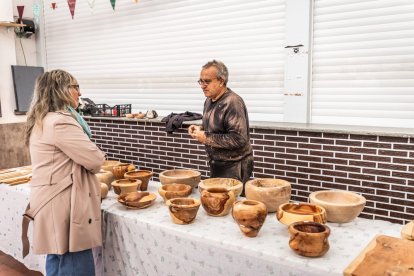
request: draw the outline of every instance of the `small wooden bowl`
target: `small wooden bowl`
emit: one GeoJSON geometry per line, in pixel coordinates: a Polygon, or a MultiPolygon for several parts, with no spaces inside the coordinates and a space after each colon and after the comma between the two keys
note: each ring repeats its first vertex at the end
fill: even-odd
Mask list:
{"type": "Polygon", "coordinates": [[[366,198],[358,194],[349,191],[337,190],[326,190],[313,192],[309,195],[310,202],[314,204],[318,205],[322,207],[326,210],[327,216],[327,220],[331,222],[340,223],[344,223],[349,222],[353,220],[361,213],[364,208],[366,203],[366,198]]]}
{"type": "Polygon", "coordinates": [[[141,181],[142,183],[140,187],[141,192],[142,191],[146,191],[148,189],[148,185],[149,181],[153,175],[153,174],[151,171],[147,170],[131,170],[133,171],[129,171],[124,174],[124,178],[129,179],[137,179],[141,181]]]}
{"type": "Polygon", "coordinates": [[[114,188],[114,192],[119,195],[122,195],[130,192],[134,192],[137,191],[137,190],[141,184],[141,181],[139,180],[127,179],[120,179],[113,182],[112,183],[112,187],[114,188]]]}
{"type": "Polygon", "coordinates": [[[240,229],[243,234],[248,237],[256,237],[261,228],[264,223],[267,216],[268,211],[266,205],[260,201],[252,200],[243,200],[241,201],[236,201],[233,205],[232,212],[232,216],[239,226],[240,229]]]}
{"type": "Polygon", "coordinates": [[[319,223],[313,222],[309,222],[299,221],[289,225],[288,230],[290,236],[289,245],[292,250],[296,253],[303,256],[310,257],[316,257],[323,256],[329,249],[329,245],[328,238],[330,234],[330,228],[327,226],[319,223]]]}
{"type": "Polygon", "coordinates": [[[288,203],[290,199],[291,195],[291,186],[290,182],[280,179],[262,178],[259,178],[246,182],[245,188],[246,198],[248,199],[261,201],[267,206],[268,212],[276,212],[278,208],[281,204],[288,203]]]}
{"type": "Polygon", "coordinates": [[[167,170],[160,173],[159,176],[160,181],[162,185],[176,183],[185,184],[189,185],[194,188],[199,184],[201,177],[201,173],[195,170],[183,169],[177,169],[173,170],[167,170]]]}
{"type": "Polygon", "coordinates": [[[166,201],[166,205],[168,206],[170,213],[171,218],[174,223],[179,224],[189,224],[193,222],[197,214],[198,210],[200,206],[200,202],[198,199],[190,198],[174,198],[166,201]]]}
{"type": "Polygon", "coordinates": [[[138,191],[134,191],[136,192],[132,192],[121,195],[118,198],[118,202],[122,204],[128,208],[135,209],[139,209],[146,208],[153,204],[156,198],[156,196],[154,193],[138,191]]]}
{"type": "Polygon", "coordinates": [[[229,190],[233,190],[234,193],[237,198],[242,193],[243,187],[243,183],[240,181],[236,179],[228,178],[210,178],[200,181],[198,187],[200,194],[201,194],[203,190],[210,188],[215,188],[217,187],[226,188],[229,190]]]}
{"type": "Polygon", "coordinates": [[[324,208],[313,204],[303,203],[286,203],[279,206],[277,213],[277,219],[282,223],[286,225],[290,225],[292,223],[300,221],[307,221],[316,222],[324,224],[327,222],[326,212],[324,208]]]}
{"type": "Polygon", "coordinates": [[[124,178],[124,174],[129,171],[135,170],[135,166],[133,164],[127,163],[121,163],[119,164],[114,166],[112,170],[113,174],[114,175],[116,179],[120,179],[124,178]]]}
{"type": "Polygon", "coordinates": [[[235,196],[233,191],[222,187],[214,188],[209,188],[203,191],[200,198],[202,206],[208,215],[213,216],[223,216],[228,215],[235,201],[235,196]]]}
{"type": "Polygon", "coordinates": [[[134,118],[139,119],[143,119],[145,117],[145,113],[140,112],[138,113],[134,113],[133,116],[134,118]]]}
{"type": "Polygon", "coordinates": [[[164,202],[165,202],[170,199],[175,198],[184,198],[188,196],[192,193],[192,188],[190,185],[184,184],[172,183],[174,184],[170,184],[162,185],[158,190],[159,193],[164,200],[164,202]]]}
{"type": "Polygon", "coordinates": [[[101,165],[101,169],[112,173],[113,167],[117,165],[121,164],[121,162],[116,160],[105,160],[102,166],[101,165]]]}

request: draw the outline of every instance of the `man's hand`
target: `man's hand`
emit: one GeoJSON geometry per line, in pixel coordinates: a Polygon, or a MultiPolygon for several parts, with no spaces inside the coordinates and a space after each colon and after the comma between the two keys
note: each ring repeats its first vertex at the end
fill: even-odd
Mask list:
{"type": "Polygon", "coordinates": [[[201,130],[201,128],[200,126],[192,125],[188,128],[188,133],[195,139],[199,142],[203,144],[205,143],[206,139],[205,132],[201,130]]]}

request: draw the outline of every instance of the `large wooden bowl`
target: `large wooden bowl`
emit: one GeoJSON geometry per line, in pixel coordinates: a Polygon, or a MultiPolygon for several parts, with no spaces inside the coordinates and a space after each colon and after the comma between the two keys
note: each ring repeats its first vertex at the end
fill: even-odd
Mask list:
{"type": "Polygon", "coordinates": [[[317,222],[323,224],[327,222],[326,212],[324,208],[313,204],[303,203],[286,203],[279,206],[277,213],[277,218],[282,224],[289,225],[295,222],[302,221],[306,221],[317,222]]]}
{"type": "Polygon", "coordinates": [[[325,190],[323,191],[317,191],[310,194],[309,197],[311,203],[321,206],[326,210],[327,216],[327,220],[331,222],[342,223],[349,222],[353,220],[361,213],[364,208],[366,203],[366,199],[362,196],[358,194],[352,192],[340,190],[325,190]]]}
{"type": "Polygon", "coordinates": [[[195,170],[185,169],[175,169],[173,170],[168,170],[164,171],[159,174],[159,177],[161,184],[165,185],[166,184],[178,183],[185,184],[189,185],[194,188],[199,184],[201,177],[201,173],[195,170]]]}
{"type": "Polygon", "coordinates": [[[175,198],[184,198],[188,196],[192,193],[192,188],[190,185],[184,184],[172,183],[174,184],[166,184],[161,186],[158,191],[161,196],[164,200],[164,202],[165,202],[170,199],[175,198]]]}
{"type": "Polygon", "coordinates": [[[167,200],[166,204],[169,209],[171,218],[174,223],[179,224],[189,224],[193,222],[197,214],[198,210],[200,206],[200,202],[198,199],[190,198],[175,198],[167,200]]]}
{"type": "Polygon", "coordinates": [[[146,208],[153,204],[156,198],[156,196],[154,193],[138,191],[134,191],[136,192],[132,192],[121,195],[118,198],[118,202],[122,204],[128,208],[135,209],[139,209],[146,208]]]}
{"type": "Polygon", "coordinates": [[[280,179],[263,178],[259,178],[246,182],[245,191],[247,199],[256,200],[263,202],[267,206],[268,212],[276,212],[278,208],[281,204],[288,203],[290,199],[291,195],[291,186],[290,182],[280,179]]]}
{"type": "Polygon", "coordinates": [[[200,194],[201,194],[203,190],[210,188],[225,188],[233,191],[236,197],[240,196],[242,192],[243,188],[243,183],[240,181],[236,179],[228,178],[211,178],[200,181],[198,187],[200,194]]]}

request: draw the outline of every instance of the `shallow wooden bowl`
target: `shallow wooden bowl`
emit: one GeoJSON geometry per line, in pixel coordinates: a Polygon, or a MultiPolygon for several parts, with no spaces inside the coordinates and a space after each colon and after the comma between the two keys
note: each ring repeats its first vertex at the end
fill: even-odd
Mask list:
{"type": "Polygon", "coordinates": [[[303,203],[286,203],[279,206],[277,213],[277,219],[282,223],[286,225],[290,225],[292,223],[300,221],[305,221],[316,222],[324,224],[327,222],[326,212],[324,208],[313,204],[303,203]]]}
{"type": "Polygon", "coordinates": [[[242,192],[243,188],[243,183],[240,181],[236,179],[228,178],[211,178],[200,181],[198,187],[200,194],[201,194],[203,190],[210,188],[225,188],[233,191],[236,197],[240,196],[242,192]]]}
{"type": "Polygon", "coordinates": [[[258,178],[246,182],[245,191],[247,199],[256,200],[263,202],[267,207],[268,212],[276,212],[278,208],[281,204],[288,203],[290,199],[291,195],[291,186],[290,182],[280,179],[262,178],[258,178]]]}
{"type": "Polygon", "coordinates": [[[116,194],[121,195],[131,192],[133,192],[137,191],[137,190],[141,184],[141,181],[140,180],[128,179],[120,179],[112,182],[112,186],[116,194]]]}
{"type": "Polygon", "coordinates": [[[134,191],[136,192],[132,192],[121,195],[118,198],[118,202],[129,208],[134,209],[139,209],[146,208],[153,204],[156,198],[156,196],[154,193],[138,191],[134,191]]]}
{"type": "Polygon", "coordinates": [[[170,184],[162,185],[158,190],[159,193],[164,200],[164,202],[165,202],[170,199],[175,198],[184,198],[188,196],[192,193],[192,187],[189,185],[185,184],[173,183],[174,184],[170,184]]]}
{"type": "Polygon", "coordinates": [[[160,181],[162,185],[176,183],[185,184],[189,185],[194,188],[199,184],[201,177],[201,173],[195,170],[185,169],[176,169],[174,170],[167,170],[160,173],[159,176],[160,181]]]}
{"type": "Polygon", "coordinates": [[[189,224],[193,222],[197,214],[198,210],[200,206],[200,200],[192,198],[174,198],[166,201],[166,205],[168,206],[170,213],[171,218],[174,223],[179,224],[189,224]]]}
{"type": "Polygon", "coordinates": [[[349,191],[337,190],[326,190],[313,192],[309,195],[310,202],[317,205],[322,206],[326,210],[327,216],[327,220],[331,222],[340,223],[344,223],[349,222],[353,220],[361,213],[364,208],[366,203],[366,199],[362,196],[358,194],[349,191]]]}
{"type": "Polygon", "coordinates": [[[112,173],[112,170],[114,166],[121,164],[121,162],[116,160],[105,160],[102,166],[101,167],[102,170],[108,171],[112,173]]]}
{"type": "Polygon", "coordinates": [[[296,253],[303,256],[310,257],[318,257],[324,255],[329,249],[329,245],[328,238],[330,234],[330,229],[328,226],[315,222],[309,222],[299,221],[289,225],[288,230],[290,236],[289,245],[292,250],[296,253]]]}
{"type": "Polygon", "coordinates": [[[129,179],[137,179],[141,181],[142,182],[140,188],[141,191],[145,191],[147,190],[149,181],[153,175],[153,172],[152,172],[148,170],[131,170],[133,171],[129,171],[124,174],[124,178],[129,179]]]}

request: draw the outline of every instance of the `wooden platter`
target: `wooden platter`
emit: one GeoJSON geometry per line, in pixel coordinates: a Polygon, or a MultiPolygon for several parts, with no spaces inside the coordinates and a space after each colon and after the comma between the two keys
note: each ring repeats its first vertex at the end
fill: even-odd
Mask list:
{"type": "Polygon", "coordinates": [[[368,245],[359,255],[344,271],[344,276],[384,276],[388,275],[397,276],[414,276],[414,242],[384,235],[375,236],[368,245]]]}

